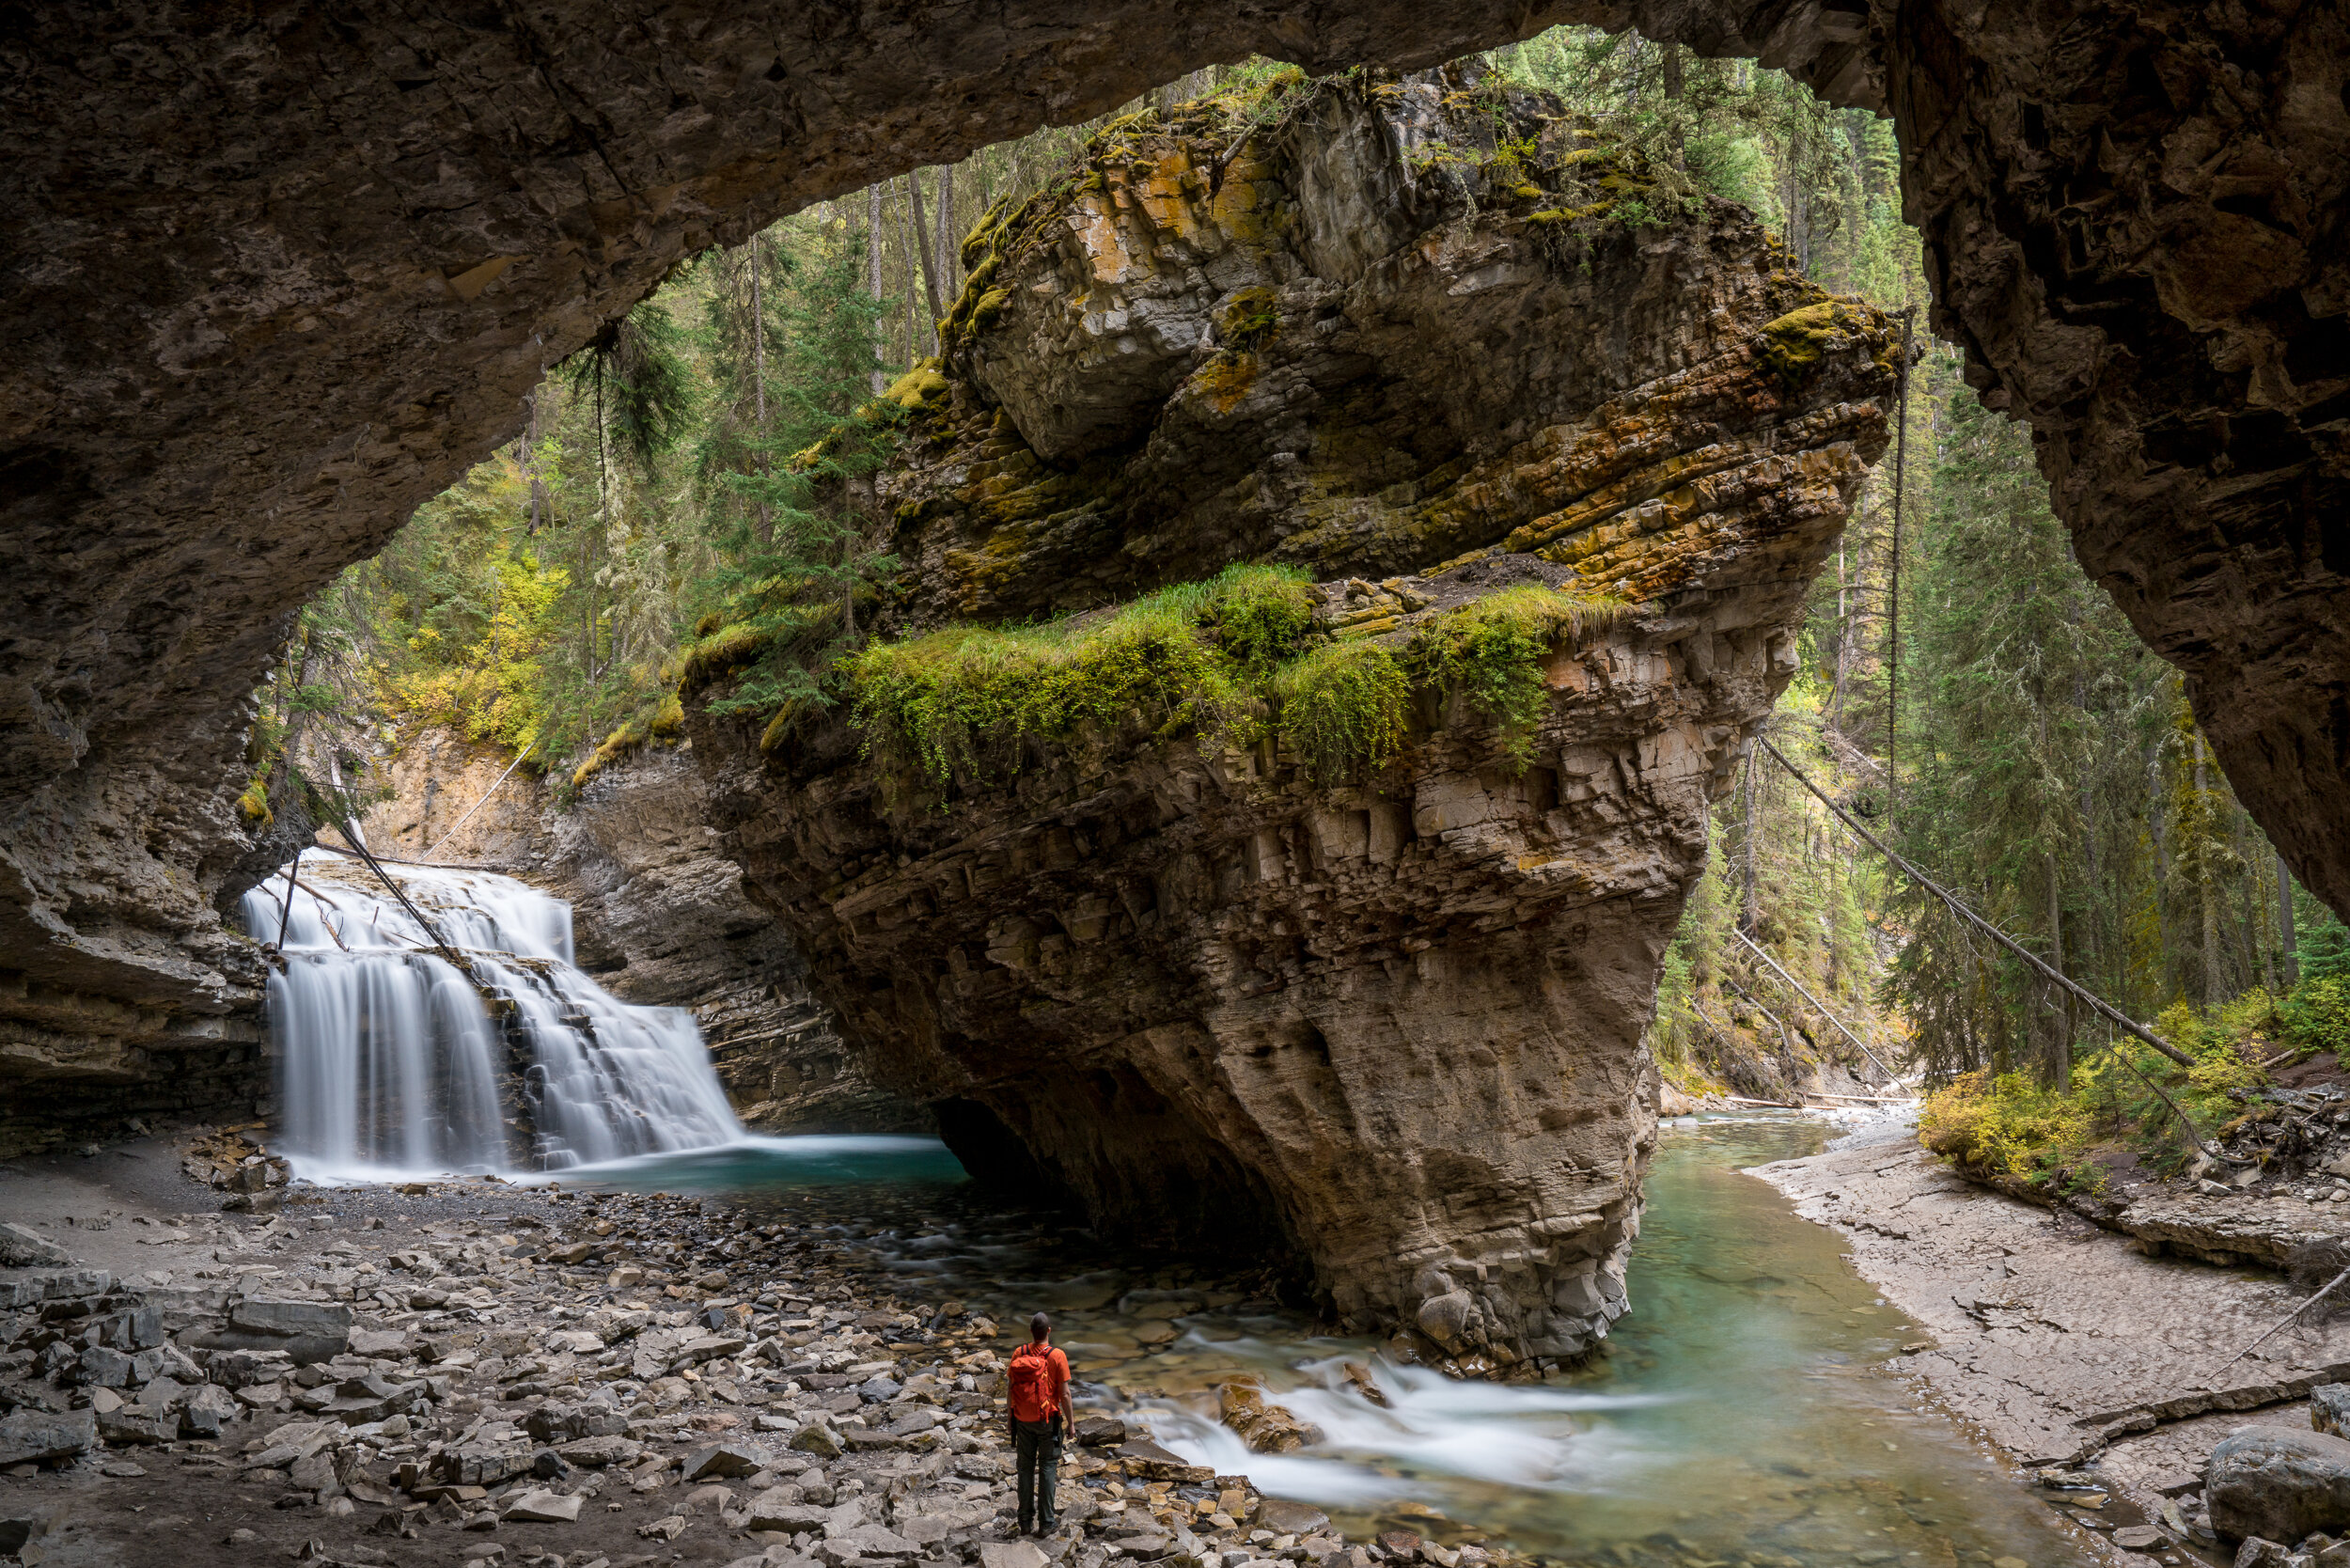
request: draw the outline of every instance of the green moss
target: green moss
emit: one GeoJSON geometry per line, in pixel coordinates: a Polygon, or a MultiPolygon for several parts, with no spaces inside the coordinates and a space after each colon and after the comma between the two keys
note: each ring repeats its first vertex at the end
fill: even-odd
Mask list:
{"type": "Polygon", "coordinates": [[[1528,585],[1502,590],[1422,624],[1406,646],[1402,661],[1415,684],[1457,691],[1500,729],[1506,749],[1521,763],[1530,760],[1533,735],[1544,702],[1543,661],[1561,635],[1578,635],[1589,629],[1612,623],[1630,608],[1622,600],[1596,593],[1528,585]]]}
{"type": "Polygon", "coordinates": [[[942,371],[940,359],[925,358],[916,363],[903,375],[891,384],[882,395],[884,400],[910,412],[917,412],[948,395],[950,384],[942,371]]]}
{"type": "Polygon", "coordinates": [[[1273,337],[1278,326],[1277,298],[1272,289],[1260,286],[1238,290],[1217,311],[1217,325],[1222,342],[1227,348],[1243,353],[1256,351],[1273,337]]]}
{"type": "Polygon", "coordinates": [[[594,752],[574,770],[570,782],[573,791],[585,785],[599,773],[652,742],[672,742],[683,733],[682,701],[675,692],[664,693],[660,700],[610,732],[594,752]]]}
{"type": "Polygon", "coordinates": [[[747,625],[739,624],[713,629],[685,651],[679,692],[682,697],[690,697],[706,686],[757,659],[768,648],[770,636],[747,625]]]}
{"type": "Polygon", "coordinates": [[[265,776],[255,776],[238,797],[236,804],[240,815],[249,826],[265,828],[274,821],[270,804],[265,776]]]}
{"type": "Polygon", "coordinates": [[[1328,643],[1310,650],[1279,670],[1271,684],[1279,705],[1279,725],[1321,783],[1333,786],[1383,769],[1400,754],[1405,742],[1410,683],[1402,666],[1389,650],[1372,641],[1352,640],[1328,643]]]}
{"type": "Polygon", "coordinates": [[[1250,716],[1255,702],[1240,664],[1203,635],[1229,600],[1273,599],[1256,588],[1264,578],[1290,576],[1277,568],[1233,567],[1207,582],[1163,589],[1123,607],[1034,626],[991,629],[954,627],[902,642],[875,644],[843,661],[854,722],[866,737],[869,753],[886,772],[946,785],[959,775],[980,778],[1018,770],[1028,738],[1069,742],[1088,728],[1112,732],[1138,720],[1162,737],[1191,729],[1215,734],[1250,716]]]}
{"type": "Polygon", "coordinates": [[[1816,369],[1838,337],[1863,335],[1871,322],[1864,307],[1831,299],[1802,306],[1774,320],[1760,330],[1762,359],[1790,386],[1799,385],[1816,369]]]}

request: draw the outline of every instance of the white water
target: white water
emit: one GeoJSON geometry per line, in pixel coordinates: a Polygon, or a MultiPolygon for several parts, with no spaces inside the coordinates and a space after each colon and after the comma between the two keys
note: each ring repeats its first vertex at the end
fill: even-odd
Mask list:
{"type": "Polygon", "coordinates": [[[427,933],[358,860],[321,851],[304,855],[290,912],[284,871],[243,896],[245,929],[260,940],[275,939],[283,914],[285,969],[268,981],[268,1022],[280,1057],[286,1153],[312,1180],[377,1180],[451,1173],[563,1169],[633,1156],[714,1147],[744,1137],[689,1012],[620,1003],[573,966],[570,906],[503,875],[409,866],[386,868],[434,928],[427,933]],[[483,996],[511,1005],[511,1023],[502,1029],[483,996]],[[437,943],[467,961],[471,980],[432,950],[437,943]]]}

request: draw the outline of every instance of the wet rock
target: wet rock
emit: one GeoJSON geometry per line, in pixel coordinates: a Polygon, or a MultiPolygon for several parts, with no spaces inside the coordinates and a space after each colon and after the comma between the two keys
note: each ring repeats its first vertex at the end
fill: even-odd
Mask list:
{"type": "Polygon", "coordinates": [[[2151,1526],[2132,1526],[2116,1529],[2109,1537],[2116,1546],[2128,1551],[2152,1554],[2165,1550],[2170,1540],[2162,1529],[2151,1526]]]}
{"type": "Polygon", "coordinates": [[[1256,1528],[1272,1531],[1276,1534],[1309,1535],[1328,1529],[1329,1519],[1324,1513],[1308,1505],[1285,1499],[1267,1497],[1261,1501],[1251,1523],[1256,1528]]]}
{"type": "Polygon", "coordinates": [[[2290,1428],[2255,1424],[2225,1439],[2214,1448],[2206,1466],[2205,1486],[2213,1529],[2225,1541],[2257,1538],[2295,1542],[2316,1531],[2340,1532],[2350,1528],[2350,1440],[2290,1428]]]}
{"type": "Polygon", "coordinates": [[[60,1414],[29,1409],[17,1411],[0,1419],[0,1466],[30,1462],[54,1461],[89,1451],[98,1445],[97,1416],[86,1410],[60,1414]]]}
{"type": "Polygon", "coordinates": [[[1322,1442],[1324,1435],[1319,1427],[1303,1421],[1286,1407],[1267,1402],[1261,1382],[1252,1377],[1225,1382],[1218,1390],[1221,1423],[1241,1436],[1253,1453],[1286,1453],[1322,1442]]]}
{"type": "Polygon", "coordinates": [[[1117,1418],[1091,1416],[1078,1419],[1073,1433],[1078,1445],[1089,1447],[1115,1446],[1125,1441],[1128,1434],[1125,1423],[1117,1418]]]}

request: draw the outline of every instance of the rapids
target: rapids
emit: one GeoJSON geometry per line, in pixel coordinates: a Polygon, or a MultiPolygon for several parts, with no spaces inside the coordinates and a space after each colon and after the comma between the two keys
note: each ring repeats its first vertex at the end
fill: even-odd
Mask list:
{"type": "Polygon", "coordinates": [[[266,1013],[282,1090],[284,1153],[311,1181],[378,1180],[454,1173],[540,1171],[724,1144],[744,1137],[689,1012],[621,1003],[574,966],[570,906],[505,875],[419,866],[386,867],[433,929],[427,932],[358,860],[321,851],[304,855],[290,901],[285,870],[243,895],[241,913],[247,933],[268,942],[284,931],[283,967],[269,978],[266,1013]],[[431,949],[449,948],[466,963],[462,972],[431,949]]]}

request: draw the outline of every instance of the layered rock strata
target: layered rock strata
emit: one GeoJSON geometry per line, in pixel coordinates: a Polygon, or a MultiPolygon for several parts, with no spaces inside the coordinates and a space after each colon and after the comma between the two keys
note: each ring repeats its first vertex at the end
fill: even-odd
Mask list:
{"type": "Polygon", "coordinates": [[[1905,211],[1923,232],[1938,331],[1960,343],[1981,385],[2032,422],[2081,561],[2179,667],[2239,794],[2312,889],[2350,913],[2350,641],[2340,619],[2350,572],[2350,482],[2344,472],[2350,42],[2340,8],[2094,8],[2076,0],[1985,11],[1942,0],[1574,0],[1545,7],[1321,0],[1225,10],[1155,0],[1032,0],[899,20],[709,0],[625,18],[571,0],[519,14],[347,5],[328,28],[294,13],[156,4],[48,6],[11,37],[0,97],[0,197],[15,219],[0,296],[0,952],[10,1075],[43,1074],[53,1114],[94,1125],[199,1060],[251,1021],[252,980],[209,914],[274,860],[235,815],[243,706],[291,610],[522,424],[525,390],[689,253],[811,202],[1037,126],[1101,112],[1202,63],[1257,53],[1326,71],[1367,61],[1414,68],[1573,20],[1787,68],[1833,101],[1891,113],[1902,143],[1905,211]]]}
{"type": "Polygon", "coordinates": [[[654,745],[598,771],[568,803],[526,769],[507,775],[511,757],[501,749],[430,729],[412,736],[379,765],[391,794],[368,813],[361,827],[382,855],[420,855],[430,848],[443,864],[481,864],[521,877],[572,903],[576,964],[614,995],[631,1003],[682,1007],[695,1014],[731,1100],[748,1126],[766,1132],[928,1132],[929,1114],[875,1088],[843,1044],[827,1013],[807,994],[804,966],[775,917],[744,895],[740,870],[718,853],[707,818],[704,788],[687,751],[654,745]]]}
{"type": "Polygon", "coordinates": [[[1619,1313],[1655,1111],[1642,1036],[1663,952],[1705,853],[1704,808],[1792,671],[1803,595],[1886,433],[1891,325],[1803,284],[1744,212],[1721,203],[1635,227],[1611,210],[1641,189],[1638,171],[1537,102],[1450,76],[1333,87],[1271,149],[1219,147],[1209,109],[1102,138],[1073,188],[995,220],[956,321],[953,373],[934,378],[875,494],[905,566],[893,613],[900,626],[1079,608],[1245,557],[1312,562],[1326,632],[1394,642],[1510,587],[1602,588],[1637,608],[1553,651],[1530,748],[1518,755],[1460,698],[1425,691],[1403,756],[1355,788],[1328,788],[1276,739],[1243,748],[1134,723],[1072,745],[1027,745],[1017,769],[960,773],[948,787],[881,772],[846,720],[766,729],[688,711],[729,855],[802,943],[815,986],[885,1085],[935,1105],[948,1142],[981,1174],[1042,1174],[1072,1187],[1102,1223],[1230,1246],[1279,1246],[1311,1261],[1333,1312],[1357,1326],[1405,1325],[1468,1367],[1582,1353],[1619,1313]]]}

